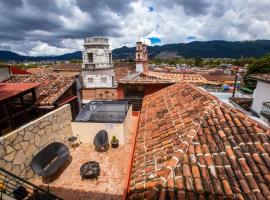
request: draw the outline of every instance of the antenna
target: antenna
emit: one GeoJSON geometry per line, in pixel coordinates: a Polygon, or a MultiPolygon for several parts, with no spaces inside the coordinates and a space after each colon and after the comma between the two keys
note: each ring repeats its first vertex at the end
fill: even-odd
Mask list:
{"type": "Polygon", "coordinates": [[[140,41],[140,34],[139,36],[139,43],[140,41]]]}

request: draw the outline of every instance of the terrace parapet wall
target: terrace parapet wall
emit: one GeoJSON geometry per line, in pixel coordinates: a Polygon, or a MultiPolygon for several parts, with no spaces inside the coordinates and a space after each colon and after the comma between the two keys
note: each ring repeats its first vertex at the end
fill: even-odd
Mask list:
{"type": "Polygon", "coordinates": [[[29,180],[35,178],[35,176],[30,166],[33,156],[37,154],[41,150],[49,144],[53,142],[58,142],[67,143],[67,138],[72,135],[71,122],[72,118],[71,113],[71,109],[69,103],[23,126],[0,138],[0,167],[1,167],[22,178],[29,180]]]}

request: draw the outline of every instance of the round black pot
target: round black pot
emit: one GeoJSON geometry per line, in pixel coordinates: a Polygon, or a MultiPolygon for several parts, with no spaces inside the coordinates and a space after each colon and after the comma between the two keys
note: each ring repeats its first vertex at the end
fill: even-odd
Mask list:
{"type": "Polygon", "coordinates": [[[118,140],[116,141],[111,141],[111,146],[112,148],[116,148],[119,147],[119,141],[118,140]]]}

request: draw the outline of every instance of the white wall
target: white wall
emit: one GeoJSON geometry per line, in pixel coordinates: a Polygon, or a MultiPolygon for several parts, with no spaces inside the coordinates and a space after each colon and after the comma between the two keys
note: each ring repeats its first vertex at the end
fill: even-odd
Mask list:
{"type": "Polygon", "coordinates": [[[270,102],[270,83],[266,83],[261,81],[257,81],[257,85],[255,90],[254,91],[253,97],[254,99],[252,105],[252,110],[257,111],[255,112],[260,113],[262,107],[262,103],[265,102],[270,102]]]}
{"type": "Polygon", "coordinates": [[[72,129],[75,136],[79,135],[80,141],[83,143],[88,143],[93,144],[93,142],[94,138],[98,131],[102,130],[106,130],[108,133],[109,139],[109,143],[111,140],[113,135],[115,135],[118,140],[120,145],[123,145],[125,141],[125,137],[130,131],[130,126],[132,118],[132,106],[130,106],[125,119],[123,123],[104,123],[84,122],[71,122],[72,129]]]}
{"type": "Polygon", "coordinates": [[[136,63],[136,72],[143,72],[144,71],[143,68],[143,64],[141,63],[136,63]]]}
{"type": "Polygon", "coordinates": [[[9,67],[0,67],[0,82],[4,81],[9,79],[10,77],[9,67]]]}
{"type": "Polygon", "coordinates": [[[86,75],[84,80],[86,88],[90,88],[105,87],[113,87],[113,83],[112,76],[102,75],[86,75]],[[103,78],[106,78],[106,82],[102,81],[103,78]],[[93,80],[93,82],[89,82],[89,79],[93,80]]]}

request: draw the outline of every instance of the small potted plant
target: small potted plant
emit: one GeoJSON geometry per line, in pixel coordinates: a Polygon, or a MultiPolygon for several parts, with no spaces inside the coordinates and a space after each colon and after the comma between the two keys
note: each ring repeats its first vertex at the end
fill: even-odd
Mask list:
{"type": "Polygon", "coordinates": [[[115,137],[117,136],[112,136],[111,144],[112,148],[117,148],[119,145],[119,140],[115,137]]]}

